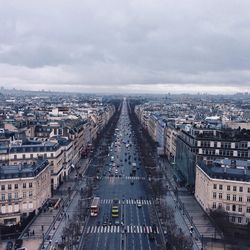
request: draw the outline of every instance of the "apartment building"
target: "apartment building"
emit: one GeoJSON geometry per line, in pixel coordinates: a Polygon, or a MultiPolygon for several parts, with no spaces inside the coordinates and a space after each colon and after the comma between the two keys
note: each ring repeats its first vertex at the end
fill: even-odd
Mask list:
{"type": "Polygon", "coordinates": [[[47,141],[43,142],[39,141],[28,141],[27,144],[23,144],[15,145],[13,144],[8,147],[0,147],[0,161],[2,165],[12,165],[27,164],[31,164],[41,157],[48,160],[50,164],[51,168],[51,189],[55,189],[62,183],[63,179],[63,169],[64,157],[63,150],[59,143],[55,142],[47,141]]]}
{"type": "Polygon", "coordinates": [[[216,161],[211,165],[207,165],[204,161],[197,164],[196,165],[195,197],[205,211],[209,212],[218,209],[225,211],[229,219],[232,223],[247,225],[250,221],[250,161],[233,161],[226,159],[224,160],[216,161]]]}
{"type": "Polygon", "coordinates": [[[186,128],[187,129],[182,129],[177,137],[176,144],[176,164],[185,177],[189,185],[194,185],[195,166],[196,162],[200,160],[204,160],[205,162],[210,163],[217,159],[221,159],[228,158],[236,160],[248,160],[250,157],[250,131],[248,130],[217,129],[204,128],[193,125],[186,128]]]}
{"type": "Polygon", "coordinates": [[[165,148],[165,154],[170,162],[175,162],[176,154],[176,141],[178,133],[178,130],[172,125],[170,124],[166,127],[165,132],[165,138],[164,142],[165,148]]]}
{"type": "Polygon", "coordinates": [[[38,159],[31,164],[7,165],[0,167],[0,224],[13,225],[21,222],[23,218],[27,217],[30,213],[38,211],[51,195],[51,190],[50,186],[51,180],[51,176],[50,165],[48,160],[42,160],[38,159]]]}

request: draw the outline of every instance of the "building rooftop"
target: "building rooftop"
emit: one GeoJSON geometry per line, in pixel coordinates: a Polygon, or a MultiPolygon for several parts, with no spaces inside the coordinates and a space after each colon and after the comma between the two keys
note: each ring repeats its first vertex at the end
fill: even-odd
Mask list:
{"type": "MultiPolygon", "coordinates": [[[[250,182],[250,170],[246,168],[245,169],[234,167],[227,167],[225,166],[223,167],[215,161],[212,165],[206,165],[204,161],[200,161],[198,164],[198,165],[210,178],[217,179],[222,179],[236,181],[250,182]]],[[[245,161],[247,166],[249,166],[248,163],[249,162],[245,161]]]]}
{"type": "Polygon", "coordinates": [[[12,179],[17,178],[25,178],[37,176],[40,172],[46,168],[49,164],[48,160],[39,160],[41,159],[37,160],[35,164],[31,164],[15,165],[0,166],[0,180],[12,179]]]}

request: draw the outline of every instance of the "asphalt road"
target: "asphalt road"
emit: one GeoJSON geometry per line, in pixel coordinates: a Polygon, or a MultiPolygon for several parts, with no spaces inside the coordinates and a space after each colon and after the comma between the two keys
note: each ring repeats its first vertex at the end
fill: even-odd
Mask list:
{"type": "MultiPolygon", "coordinates": [[[[82,249],[92,250],[115,249],[128,249],[135,250],[158,249],[160,244],[159,226],[156,219],[152,198],[149,191],[146,176],[138,154],[129,119],[126,100],[124,99],[121,114],[114,133],[111,145],[109,145],[109,152],[108,156],[103,158],[101,171],[98,175],[100,179],[94,191],[94,196],[98,196],[101,200],[99,213],[97,217],[90,217],[84,231],[82,249]],[[119,219],[112,218],[111,211],[112,204],[114,199],[119,200],[119,219]],[[131,177],[132,167],[132,163],[136,163],[136,174],[131,177]],[[149,237],[154,230],[155,239],[153,240],[149,237]]],[[[94,166],[90,166],[86,174],[88,177],[95,177],[97,174],[94,166]]]]}

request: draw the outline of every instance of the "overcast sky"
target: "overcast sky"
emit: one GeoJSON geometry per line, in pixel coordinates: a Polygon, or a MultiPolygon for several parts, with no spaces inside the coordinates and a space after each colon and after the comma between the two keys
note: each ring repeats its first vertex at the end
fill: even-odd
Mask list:
{"type": "Polygon", "coordinates": [[[246,0],[109,0],[44,0],[40,1],[32,0],[0,0],[0,87],[36,90],[53,90],[87,92],[159,93],[178,92],[197,92],[230,93],[241,91],[250,91],[250,1],[246,0]]]}

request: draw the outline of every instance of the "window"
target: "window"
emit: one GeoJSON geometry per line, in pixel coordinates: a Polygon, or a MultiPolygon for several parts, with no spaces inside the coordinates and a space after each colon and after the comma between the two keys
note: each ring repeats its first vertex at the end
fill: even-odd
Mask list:
{"type": "Polygon", "coordinates": [[[233,195],[233,201],[236,201],[236,195],[233,195]]]}
{"type": "Polygon", "coordinates": [[[222,208],[222,203],[219,203],[218,206],[220,208],[222,208]]]}
{"type": "Polygon", "coordinates": [[[238,217],[238,223],[241,223],[242,222],[242,218],[240,217],[238,217]]]}
{"type": "Polygon", "coordinates": [[[30,158],[33,159],[33,154],[30,154],[30,158]]]}
{"type": "Polygon", "coordinates": [[[15,192],[15,199],[18,199],[18,192],[15,192]]]}
{"type": "Polygon", "coordinates": [[[230,200],[230,194],[227,194],[227,200],[230,200]]]}
{"type": "Polygon", "coordinates": [[[232,211],[236,211],[236,206],[234,205],[232,205],[232,211]]]}
{"type": "Polygon", "coordinates": [[[250,213],[250,207],[247,207],[247,211],[246,209],[247,213],[250,213]]]}
{"type": "Polygon", "coordinates": [[[1,200],[4,201],[5,201],[5,194],[2,194],[1,196],[1,200]]]}
{"type": "Polygon", "coordinates": [[[12,189],[12,185],[10,184],[8,184],[8,190],[11,190],[12,189]]]}
{"type": "Polygon", "coordinates": [[[243,198],[242,200],[242,196],[239,196],[239,202],[242,202],[243,198]]]}
{"type": "Polygon", "coordinates": [[[220,184],[219,187],[220,190],[223,190],[223,185],[220,184]]]}
{"type": "Polygon", "coordinates": [[[12,194],[10,193],[8,193],[8,200],[10,201],[12,198],[12,194]]]}
{"type": "Polygon", "coordinates": [[[49,155],[52,157],[55,155],[52,153],[49,155]]]}
{"type": "Polygon", "coordinates": [[[230,191],[230,186],[227,186],[227,190],[230,191]]]}
{"type": "Polygon", "coordinates": [[[17,155],[14,155],[14,160],[18,159],[17,158],[17,155]]]}
{"type": "Polygon", "coordinates": [[[238,212],[242,212],[242,206],[239,206],[238,208],[238,212]]]}
{"type": "Polygon", "coordinates": [[[23,188],[26,188],[26,183],[23,183],[23,188]]]}
{"type": "Polygon", "coordinates": [[[234,224],[235,221],[235,217],[233,215],[231,219],[234,224]]]}
{"type": "Polygon", "coordinates": [[[213,198],[216,199],[216,192],[213,192],[213,198]]]}
{"type": "Polygon", "coordinates": [[[222,193],[219,193],[219,199],[222,199],[222,193]]]}
{"type": "Polygon", "coordinates": [[[213,187],[213,189],[217,189],[217,184],[214,184],[213,187]]]}
{"type": "Polygon", "coordinates": [[[216,209],[216,202],[213,202],[213,209],[216,209]]]}
{"type": "Polygon", "coordinates": [[[29,197],[32,197],[33,194],[32,191],[29,191],[29,197]]]}
{"type": "Polygon", "coordinates": [[[26,157],[25,154],[22,155],[23,159],[27,158],[26,157]]]}
{"type": "Polygon", "coordinates": [[[227,212],[228,211],[230,211],[230,206],[228,204],[226,207],[227,212]]]}
{"type": "Polygon", "coordinates": [[[15,184],[14,187],[16,189],[18,189],[18,184],[15,184]]]}
{"type": "Polygon", "coordinates": [[[247,202],[250,202],[250,196],[247,197],[247,202]]]}
{"type": "Polygon", "coordinates": [[[29,188],[32,188],[32,182],[29,183],[29,188]]]}
{"type": "Polygon", "coordinates": [[[23,192],[23,198],[26,198],[26,192],[23,192]]]}
{"type": "Polygon", "coordinates": [[[243,187],[239,187],[239,192],[243,192],[243,187]]]}
{"type": "Polygon", "coordinates": [[[5,185],[1,185],[1,190],[5,190],[5,185]]]}
{"type": "Polygon", "coordinates": [[[250,188],[248,188],[248,193],[250,193],[250,188]]]}
{"type": "Polygon", "coordinates": [[[233,191],[237,191],[237,187],[235,186],[233,186],[233,191]]]}

